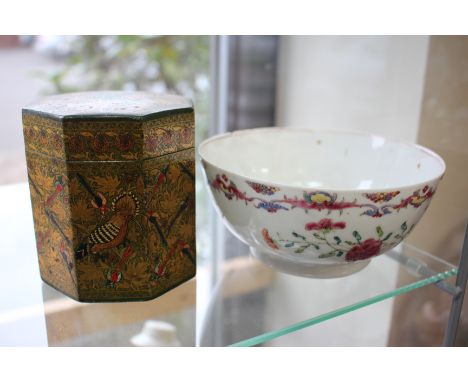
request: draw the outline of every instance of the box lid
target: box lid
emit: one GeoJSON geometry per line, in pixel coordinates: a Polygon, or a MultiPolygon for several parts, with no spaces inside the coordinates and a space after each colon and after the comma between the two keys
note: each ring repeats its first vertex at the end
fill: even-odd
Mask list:
{"type": "Polygon", "coordinates": [[[194,126],[193,105],[189,99],[175,95],[127,91],[95,91],[93,92],[69,93],[46,97],[35,104],[23,108],[23,122],[26,150],[70,161],[136,160],[159,156],[194,147],[194,126]]]}
{"type": "Polygon", "coordinates": [[[110,119],[114,118],[138,120],[147,120],[158,116],[171,114],[171,112],[180,112],[184,110],[191,111],[193,108],[192,102],[186,98],[177,95],[161,94],[148,92],[132,91],[93,91],[89,92],[68,93],[46,97],[35,104],[23,108],[23,112],[42,115],[54,119],[61,120],[84,119],[110,119]]]}

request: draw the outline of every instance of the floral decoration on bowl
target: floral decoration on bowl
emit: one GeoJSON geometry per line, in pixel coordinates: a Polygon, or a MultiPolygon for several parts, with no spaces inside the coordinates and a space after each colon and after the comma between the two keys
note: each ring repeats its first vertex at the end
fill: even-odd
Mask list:
{"type": "Polygon", "coordinates": [[[445,164],[438,155],[418,145],[388,141],[384,138],[363,134],[270,128],[243,131],[214,137],[202,143],[199,150],[206,178],[212,192],[213,200],[225,223],[236,236],[251,247],[252,253],[271,265],[288,272],[313,277],[339,277],[360,270],[373,258],[394,248],[411,233],[434,197],[438,184],[445,170],[445,164]]]}

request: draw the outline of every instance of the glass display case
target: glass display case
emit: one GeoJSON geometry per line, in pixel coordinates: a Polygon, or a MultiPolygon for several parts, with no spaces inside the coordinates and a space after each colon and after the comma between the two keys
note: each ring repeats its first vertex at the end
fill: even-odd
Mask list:
{"type": "MultiPolygon", "coordinates": [[[[305,345],[385,345],[388,339],[392,310],[393,297],[410,293],[418,289],[439,287],[441,293],[447,293],[455,298],[446,333],[446,345],[452,344],[459,317],[467,275],[468,246],[465,246],[459,273],[457,266],[408,244],[403,244],[390,252],[374,259],[364,270],[345,278],[322,280],[304,278],[277,272],[252,257],[243,245],[237,245],[237,256],[231,251],[231,256],[219,262],[217,280],[210,289],[209,299],[200,298],[196,312],[195,303],[196,283],[194,279],[153,301],[122,303],[79,303],[65,296],[41,282],[35,252],[35,243],[27,183],[0,186],[0,207],[2,211],[0,251],[3,265],[0,269],[0,279],[3,291],[0,303],[0,346],[131,346],[133,337],[139,333],[147,320],[157,320],[170,323],[175,326],[180,343],[184,346],[204,346],[305,345]],[[195,321],[199,324],[198,339],[195,335],[195,321]],[[348,320],[343,324],[339,319],[344,317],[348,320]]],[[[197,275],[201,288],[210,278],[209,269],[202,264],[197,275]]]]}

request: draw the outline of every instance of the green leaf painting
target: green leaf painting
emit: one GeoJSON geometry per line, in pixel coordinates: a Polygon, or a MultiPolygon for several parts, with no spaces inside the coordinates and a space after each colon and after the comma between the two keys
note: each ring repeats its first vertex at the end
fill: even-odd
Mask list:
{"type": "Polygon", "coordinates": [[[381,227],[379,226],[377,226],[376,230],[378,237],[382,237],[384,233],[381,227]]]}

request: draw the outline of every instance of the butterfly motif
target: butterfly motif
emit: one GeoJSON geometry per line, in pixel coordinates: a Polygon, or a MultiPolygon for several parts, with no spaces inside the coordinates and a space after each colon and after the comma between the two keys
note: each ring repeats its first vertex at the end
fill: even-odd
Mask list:
{"type": "Polygon", "coordinates": [[[396,196],[400,193],[399,191],[395,191],[393,192],[389,192],[369,193],[365,193],[364,196],[368,199],[376,203],[387,202],[394,198],[396,196]]]}
{"type": "Polygon", "coordinates": [[[280,189],[281,188],[271,186],[267,186],[263,184],[249,181],[246,181],[248,185],[258,193],[260,194],[267,195],[272,195],[279,191],[280,189]]]}

